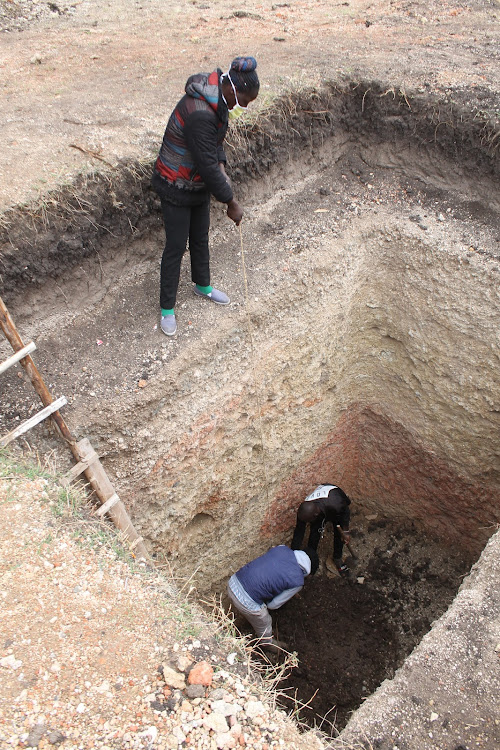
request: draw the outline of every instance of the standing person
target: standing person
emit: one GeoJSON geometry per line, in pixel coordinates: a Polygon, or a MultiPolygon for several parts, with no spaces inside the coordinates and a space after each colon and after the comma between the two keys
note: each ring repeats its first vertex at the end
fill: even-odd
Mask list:
{"type": "Polygon", "coordinates": [[[336,569],[342,577],[348,577],[350,572],[348,567],[342,560],[344,542],[349,545],[350,539],[349,533],[350,513],[350,499],[343,490],[336,486],[329,484],[321,484],[300,504],[297,513],[297,520],[291,544],[293,551],[301,548],[307,525],[310,524],[308,546],[316,550],[327,522],[332,522],[334,535],[333,548],[333,559],[336,569]],[[341,526],[342,532],[336,527],[341,526]]]}
{"type": "Polygon", "coordinates": [[[293,551],[285,545],[279,545],[271,548],[268,552],[248,563],[237,571],[228,581],[228,595],[235,608],[243,615],[253,628],[263,648],[275,650],[285,647],[272,637],[272,620],[269,610],[278,609],[302,589],[305,577],[316,572],[319,563],[316,551],[311,549],[293,551]]]}
{"type": "Polygon", "coordinates": [[[195,294],[225,306],[231,302],[226,294],[211,286],[209,260],[210,196],[227,205],[227,216],[239,226],[244,212],[235,199],[230,181],[225,172],[226,157],[222,146],[228,127],[228,120],[239,117],[258,94],[260,85],[256,70],[257,64],[253,57],[236,57],[225,74],[219,68],[211,73],[198,73],[187,79],[185,94],[176,106],[169,119],[152,177],[152,186],[160,196],[166,236],[166,241],[161,263],[160,303],[161,309],[161,329],[167,335],[174,335],[177,329],[174,310],[182,257],[189,241],[191,273],[195,294]]]}

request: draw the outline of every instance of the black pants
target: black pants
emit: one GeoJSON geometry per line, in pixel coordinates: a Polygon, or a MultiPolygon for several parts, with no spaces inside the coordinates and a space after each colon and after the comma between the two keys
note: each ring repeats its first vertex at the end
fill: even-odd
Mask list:
{"type": "Polygon", "coordinates": [[[166,242],[161,261],[160,302],[161,309],[172,309],[175,303],[180,274],[181,262],[188,240],[191,263],[191,277],[193,282],[203,286],[210,286],[209,249],[208,241],[210,221],[210,197],[202,203],[194,206],[178,206],[171,203],[162,198],[161,203],[166,236],[166,242]]]}

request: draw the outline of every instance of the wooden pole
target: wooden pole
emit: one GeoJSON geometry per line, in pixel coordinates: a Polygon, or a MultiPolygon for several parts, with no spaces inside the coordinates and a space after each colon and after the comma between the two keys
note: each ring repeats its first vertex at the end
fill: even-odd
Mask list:
{"type": "MultiPolygon", "coordinates": [[[[21,359],[20,363],[27,373],[36,391],[40,397],[44,406],[48,406],[52,403],[53,399],[43,380],[30,355],[21,359]]],[[[6,307],[0,296],[0,326],[4,334],[15,352],[24,348],[24,344],[6,307]]],[[[75,444],[75,440],[63,419],[59,411],[55,411],[51,416],[63,437],[71,446],[75,444]]],[[[77,459],[77,453],[71,448],[74,455],[77,459]]]]}
{"type": "MultiPolygon", "coordinates": [[[[85,439],[77,443],[75,439],[58,410],[50,415],[56,424],[62,436],[68,444],[77,462],[92,458],[92,463],[84,468],[84,474],[103,505],[116,494],[113,486],[99,460],[94,458],[95,453],[89,441],[85,439]]],[[[140,558],[151,564],[151,560],[142,539],[137,532],[122,501],[119,499],[111,505],[106,506],[109,514],[117,528],[124,533],[130,543],[130,549],[135,558],[140,558]]],[[[32,359],[29,354],[20,359],[20,363],[28,374],[35,390],[40,397],[45,407],[53,403],[53,399],[32,359]]],[[[16,353],[24,348],[24,344],[3,301],[0,296],[0,328],[16,353]]]]}
{"type": "MultiPolygon", "coordinates": [[[[134,557],[149,560],[149,556],[142,539],[134,527],[123,503],[118,496],[106,472],[98,457],[85,470],[85,474],[90,484],[104,505],[111,499],[112,503],[106,506],[107,512],[115,524],[127,537],[134,557]]],[[[89,440],[85,438],[77,443],[77,447],[81,461],[85,460],[86,456],[93,453],[93,449],[89,440]]],[[[104,506],[98,509],[98,513],[104,506]]]]}

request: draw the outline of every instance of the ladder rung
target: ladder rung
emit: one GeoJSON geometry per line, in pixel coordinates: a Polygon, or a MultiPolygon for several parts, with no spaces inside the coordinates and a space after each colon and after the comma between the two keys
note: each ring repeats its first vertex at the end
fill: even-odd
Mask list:
{"type": "Polygon", "coordinates": [[[64,477],[59,480],[59,483],[64,487],[68,486],[82,473],[94,462],[99,459],[98,455],[94,450],[83,459],[70,469],[64,477]]]}
{"type": "Polygon", "coordinates": [[[68,403],[65,396],[61,396],[32,417],[25,421],[13,430],[0,439],[0,447],[4,447],[13,440],[23,434],[55,412],[61,407],[68,403]]]}
{"type": "Polygon", "coordinates": [[[116,492],[101,505],[96,512],[98,516],[102,516],[106,513],[118,502],[120,502],[120,499],[116,492]]]}
{"type": "Polygon", "coordinates": [[[16,352],[6,360],[0,364],[0,374],[7,370],[36,349],[36,344],[33,342],[31,342],[25,346],[21,349],[16,352]]]}

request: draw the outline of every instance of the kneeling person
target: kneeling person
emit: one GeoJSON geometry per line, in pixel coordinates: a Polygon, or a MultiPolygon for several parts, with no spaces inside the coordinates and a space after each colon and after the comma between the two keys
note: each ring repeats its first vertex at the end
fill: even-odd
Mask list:
{"type": "Polygon", "coordinates": [[[280,645],[272,638],[272,620],[269,610],[278,609],[302,589],[305,577],[316,572],[319,563],[317,553],[311,549],[293,551],[284,544],[272,548],[261,556],[248,563],[235,573],[228,581],[228,595],[233,605],[250,623],[263,647],[276,647],[280,645]]]}

